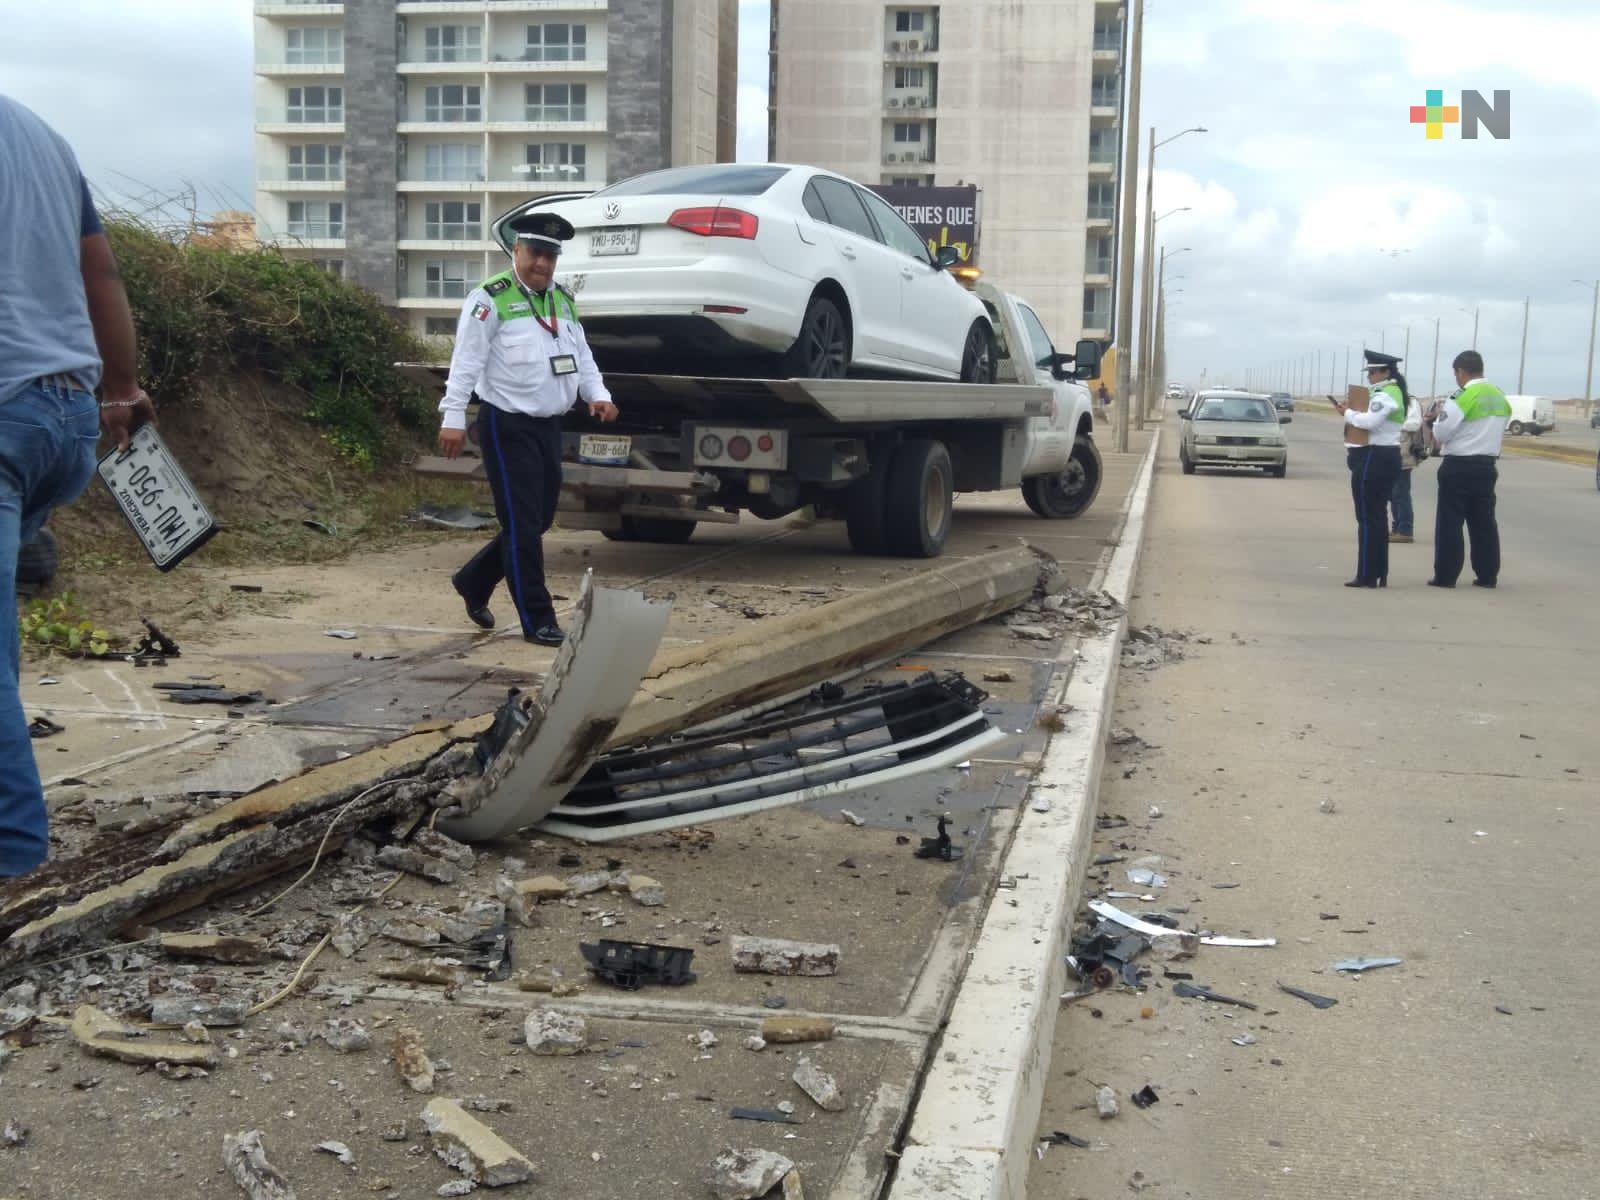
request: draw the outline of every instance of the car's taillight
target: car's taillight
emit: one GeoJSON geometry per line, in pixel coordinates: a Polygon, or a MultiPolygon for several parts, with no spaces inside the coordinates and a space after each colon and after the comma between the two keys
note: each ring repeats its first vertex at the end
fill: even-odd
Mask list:
{"type": "Polygon", "coordinates": [[[704,237],[728,237],[744,239],[756,238],[759,222],[755,215],[741,210],[720,205],[715,207],[681,209],[674,212],[667,221],[670,226],[704,237]]]}

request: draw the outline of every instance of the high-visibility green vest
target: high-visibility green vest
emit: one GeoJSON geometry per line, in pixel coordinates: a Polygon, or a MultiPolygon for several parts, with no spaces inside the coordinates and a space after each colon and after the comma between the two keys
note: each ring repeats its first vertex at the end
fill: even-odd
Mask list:
{"type": "Polygon", "coordinates": [[[501,322],[538,316],[549,319],[554,305],[558,317],[577,322],[578,314],[571,294],[556,284],[542,296],[523,290],[518,284],[513,271],[507,270],[484,281],[479,285],[490,297],[495,306],[497,316],[501,322]]]}
{"type": "Polygon", "coordinates": [[[1456,397],[1456,402],[1463,414],[1464,421],[1474,421],[1493,417],[1510,418],[1511,408],[1503,392],[1495,386],[1479,378],[1469,383],[1456,397]]]}
{"type": "Polygon", "coordinates": [[[1386,383],[1371,389],[1373,395],[1382,393],[1390,397],[1398,407],[1388,413],[1387,420],[1394,423],[1403,425],[1406,418],[1406,405],[1402,391],[1396,383],[1386,383]]]}

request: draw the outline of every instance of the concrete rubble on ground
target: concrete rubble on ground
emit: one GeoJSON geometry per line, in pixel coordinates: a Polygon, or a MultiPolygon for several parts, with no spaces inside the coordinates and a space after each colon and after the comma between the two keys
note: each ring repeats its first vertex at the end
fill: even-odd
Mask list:
{"type": "Polygon", "coordinates": [[[813,1100],[823,1111],[836,1112],[845,1110],[846,1102],[834,1077],[808,1058],[802,1057],[792,1076],[793,1082],[813,1100]]]}
{"type": "Polygon", "coordinates": [[[713,1162],[707,1182],[717,1200],[757,1200],[782,1183],[785,1178],[795,1171],[795,1164],[783,1155],[758,1149],[728,1149],[723,1150],[713,1162]]]}
{"type": "Polygon", "coordinates": [[[837,973],[840,950],[839,945],[808,943],[765,937],[735,936],[730,943],[735,971],[790,976],[828,976],[837,973]]]}
{"type": "Polygon", "coordinates": [[[295,1200],[296,1193],[287,1180],[266,1158],[261,1130],[248,1130],[235,1135],[227,1135],[224,1140],[223,1161],[229,1175],[250,1200],[295,1200]]]}
{"type": "Polygon", "coordinates": [[[433,1141],[435,1155],[479,1186],[494,1188],[525,1182],[533,1177],[534,1164],[465,1110],[459,1101],[435,1097],[422,1112],[422,1123],[433,1141]]]}
{"type": "Polygon", "coordinates": [[[582,1053],[587,1043],[587,1023],[581,1016],[541,1008],[527,1015],[524,1025],[524,1036],[530,1053],[549,1056],[574,1055],[582,1053]]]}

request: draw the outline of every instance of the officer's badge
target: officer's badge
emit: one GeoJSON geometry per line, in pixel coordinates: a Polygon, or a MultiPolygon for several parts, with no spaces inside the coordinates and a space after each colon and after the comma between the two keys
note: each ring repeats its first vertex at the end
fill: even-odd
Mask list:
{"type": "Polygon", "coordinates": [[[471,312],[471,316],[476,320],[480,322],[486,322],[492,310],[488,304],[481,302],[476,302],[471,312]]]}
{"type": "Polygon", "coordinates": [[[485,291],[490,295],[497,295],[508,290],[511,285],[511,281],[506,278],[499,278],[487,284],[485,291]]]}

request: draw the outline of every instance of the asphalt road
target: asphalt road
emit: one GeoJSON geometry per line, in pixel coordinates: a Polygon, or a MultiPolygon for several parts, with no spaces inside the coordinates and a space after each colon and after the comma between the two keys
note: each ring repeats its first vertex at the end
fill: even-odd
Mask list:
{"type": "Polygon", "coordinates": [[[1418,543],[1396,547],[1387,591],[1346,591],[1356,548],[1345,472],[1333,422],[1294,422],[1289,479],[1178,472],[1172,436],[1164,446],[1132,621],[1194,631],[1187,658],[1149,673],[1124,672],[1116,722],[1146,741],[1116,749],[1102,785],[1101,812],[1132,822],[1097,837],[1095,852],[1128,860],[1101,868],[1106,886],[1127,890],[1126,865],[1154,853],[1170,885],[1141,910],[1179,909],[1192,926],[1279,939],[1275,949],[1203,948],[1194,959],[1164,965],[1256,1009],[1178,998],[1158,962],[1143,994],[1109,991],[1063,1005],[1040,1129],[1091,1138],[1095,1148],[1049,1147],[1033,1167],[1029,1195],[1192,1197],[1592,1197],[1600,1194],[1594,1114],[1600,1107],[1594,1045],[1596,963],[1591,934],[1600,839],[1600,759],[1595,750],[1600,674],[1592,598],[1600,571],[1600,501],[1591,470],[1519,457],[1501,463],[1500,513],[1506,561],[1499,591],[1429,589],[1436,465],[1417,476],[1418,543]],[[1405,961],[1361,976],[1335,972],[1336,960],[1393,955],[1405,961]],[[1119,1092],[1122,1115],[1098,1121],[1092,1100],[1100,1083],[1119,1092]],[[1323,1011],[1279,991],[1280,981],[1338,1000],[1323,1011]],[[1128,1095],[1149,1082],[1161,1102],[1136,1110],[1128,1095]]]}

